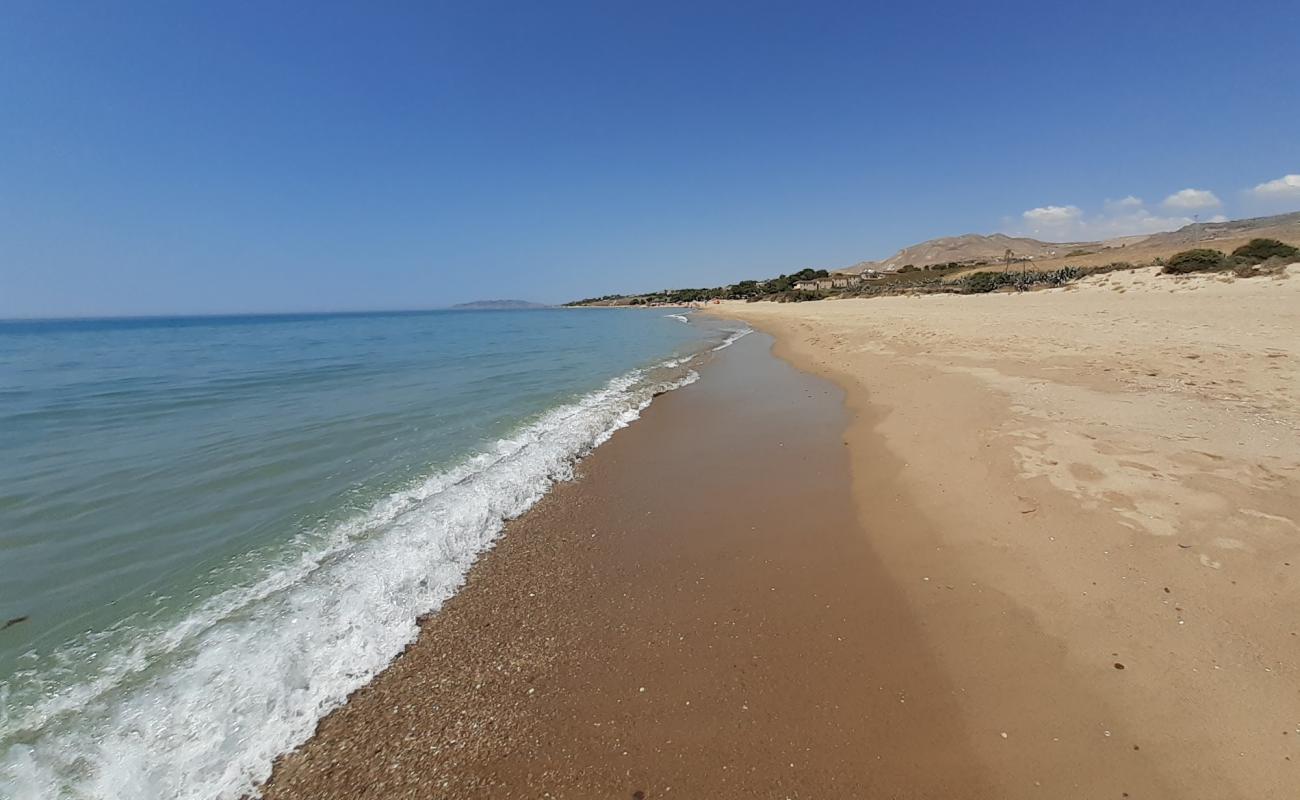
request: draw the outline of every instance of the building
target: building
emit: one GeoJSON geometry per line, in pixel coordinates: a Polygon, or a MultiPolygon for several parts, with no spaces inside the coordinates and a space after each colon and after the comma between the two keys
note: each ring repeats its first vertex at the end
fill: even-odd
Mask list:
{"type": "Polygon", "coordinates": [[[850,274],[835,274],[827,277],[799,281],[794,284],[795,289],[803,291],[819,291],[844,288],[848,288],[862,282],[862,276],[850,274]]]}

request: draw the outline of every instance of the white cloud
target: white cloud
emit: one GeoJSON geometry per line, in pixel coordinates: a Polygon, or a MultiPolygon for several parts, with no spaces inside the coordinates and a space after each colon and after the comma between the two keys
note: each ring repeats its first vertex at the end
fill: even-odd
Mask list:
{"type": "Polygon", "coordinates": [[[1088,232],[1094,239],[1105,239],[1133,235],[1148,234],[1178,229],[1195,221],[1185,216],[1158,216],[1142,207],[1136,207],[1124,213],[1109,215],[1102,215],[1093,219],[1088,232]]]}
{"type": "Polygon", "coordinates": [[[1208,190],[1188,188],[1174,193],[1165,199],[1162,203],[1167,207],[1180,209],[1191,210],[1215,207],[1222,205],[1218,197],[1212,192],[1208,190]]]}
{"type": "Polygon", "coordinates": [[[1256,186],[1250,191],[1257,198],[1267,200],[1300,199],[1300,174],[1287,174],[1280,178],[1262,183],[1256,186]]]}
{"type": "Polygon", "coordinates": [[[1071,238],[1074,231],[1080,227],[1083,213],[1079,207],[1071,205],[1062,206],[1049,205],[1024,211],[1021,216],[1030,233],[1038,238],[1063,240],[1071,238]]]}
{"type": "Polygon", "coordinates": [[[1141,199],[1131,195],[1118,200],[1107,200],[1101,213],[1089,215],[1075,205],[1050,205],[1027,210],[1021,214],[1021,228],[1013,231],[1050,241],[1072,241],[1105,240],[1124,236],[1146,234],[1172,230],[1191,224],[1193,220],[1186,216],[1158,216],[1146,209],[1141,199]]]}
{"type": "Polygon", "coordinates": [[[1058,226],[1071,224],[1082,216],[1082,210],[1074,205],[1064,206],[1049,205],[1028,210],[1022,213],[1023,219],[1031,225],[1044,226],[1058,226]]]}
{"type": "Polygon", "coordinates": [[[1139,208],[1144,205],[1142,200],[1133,195],[1129,195],[1121,199],[1117,200],[1106,199],[1105,204],[1108,211],[1121,211],[1131,209],[1139,208]]]}

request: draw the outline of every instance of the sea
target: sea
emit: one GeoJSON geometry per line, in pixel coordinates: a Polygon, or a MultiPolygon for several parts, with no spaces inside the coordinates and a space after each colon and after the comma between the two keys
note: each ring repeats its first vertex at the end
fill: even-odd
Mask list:
{"type": "Polygon", "coordinates": [[[387,665],[417,634],[417,621],[455,593],[475,559],[556,482],[572,478],[575,462],[636,418],[655,396],[693,382],[703,357],[748,332],[740,325],[662,309],[547,309],[537,310],[0,321],[0,667],[0,798],[241,798],[267,777],[275,757],[308,739],[318,720],[387,665]]]}

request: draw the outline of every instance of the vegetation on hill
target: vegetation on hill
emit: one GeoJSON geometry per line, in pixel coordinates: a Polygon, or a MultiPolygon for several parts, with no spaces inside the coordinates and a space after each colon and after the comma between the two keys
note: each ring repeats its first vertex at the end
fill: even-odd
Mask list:
{"type": "Polygon", "coordinates": [[[1257,238],[1237,248],[1229,255],[1214,249],[1198,248],[1179,252],[1169,258],[1162,271],[1167,274],[1183,274],[1199,272],[1231,270],[1244,277],[1274,270],[1300,257],[1300,249],[1275,239],[1257,238]]]}
{"type": "Polygon", "coordinates": [[[1275,239],[1257,238],[1233,250],[1232,257],[1255,264],[1261,263],[1271,258],[1294,259],[1300,256],[1300,249],[1275,239]]]}
{"type": "Polygon", "coordinates": [[[1056,287],[1075,281],[1087,274],[1084,270],[1074,267],[1066,267],[1061,269],[1044,272],[1033,271],[1011,272],[977,272],[965,276],[957,282],[963,293],[971,294],[991,292],[1001,288],[1008,287],[1021,291],[1039,287],[1056,287]]]}
{"type": "Polygon", "coordinates": [[[1219,250],[1203,248],[1196,248],[1177,253],[1170,257],[1164,267],[1163,272],[1169,274],[1183,274],[1192,272],[1217,270],[1226,266],[1226,256],[1219,250]]]}
{"type": "Polygon", "coordinates": [[[915,267],[881,275],[848,287],[820,290],[802,290],[793,288],[800,281],[829,277],[825,270],[808,270],[763,281],[747,280],[729,286],[704,289],[677,289],[636,296],[609,296],[577,301],[568,305],[607,305],[630,306],[670,305],[723,300],[802,302],[837,297],[867,297],[885,294],[912,293],[982,293],[1002,289],[1021,290],[1064,285],[1086,274],[1084,270],[1072,267],[1049,271],[975,272],[953,280],[951,276],[969,269],[970,265],[944,264],[922,270],[915,267]]]}
{"type": "Polygon", "coordinates": [[[1300,249],[1275,238],[1256,238],[1233,249],[1230,256],[1217,249],[1196,247],[1169,255],[1176,247],[1215,241],[1227,250],[1255,231],[1300,242],[1300,212],[1272,217],[1190,225],[1175,231],[1102,242],[1079,242],[1063,245],[997,234],[989,236],[970,235],[931,240],[900,251],[883,262],[862,262],[849,272],[875,271],[859,283],[830,289],[796,290],[797,282],[829,276],[826,270],[809,269],[764,280],[746,280],[722,287],[673,289],[635,295],[614,294],[570,302],[569,306],[599,305],[610,306],[680,305],[718,300],[797,302],[834,297],[861,297],[905,293],[980,293],[1001,290],[1023,290],[1064,285],[1083,276],[1149,265],[1161,266],[1167,274],[1228,271],[1243,277],[1277,272],[1283,265],[1300,260],[1300,249]],[[1108,261],[1107,255],[1122,253],[1132,261],[1108,261]]]}
{"type": "Polygon", "coordinates": [[[1050,270],[1066,266],[1099,267],[1119,258],[1137,263],[1150,263],[1157,258],[1167,258],[1178,251],[1196,247],[1216,247],[1227,252],[1255,237],[1268,237],[1300,246],[1300,212],[1259,218],[1193,223],[1174,231],[1127,236],[1104,241],[1056,243],[1024,237],[1013,237],[997,234],[986,236],[973,234],[933,239],[906,247],[884,260],[859,262],[857,269],[873,268],[887,273],[908,264],[924,269],[953,262],[969,267],[1005,265],[1006,249],[1013,252],[1013,270],[1023,261],[1029,262],[1029,269],[1050,270]]]}
{"type": "MultiPolygon", "coordinates": [[[[793,299],[785,296],[795,293],[794,284],[800,281],[829,277],[827,270],[805,269],[789,275],[780,275],[770,280],[746,280],[727,286],[708,288],[670,289],[642,295],[609,295],[602,297],[584,299],[565,304],[571,306],[594,305],[679,305],[695,302],[706,302],[717,299],[724,300],[793,299]]],[[[796,294],[809,295],[806,299],[816,299],[816,293],[804,292],[796,294]]]]}

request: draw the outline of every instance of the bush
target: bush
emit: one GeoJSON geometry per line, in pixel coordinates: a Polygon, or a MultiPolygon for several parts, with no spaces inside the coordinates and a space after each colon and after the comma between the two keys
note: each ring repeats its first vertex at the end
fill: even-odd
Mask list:
{"type": "Polygon", "coordinates": [[[779,303],[813,301],[822,299],[822,295],[816,292],[803,290],[790,290],[785,292],[778,294],[771,298],[779,303]]]}
{"type": "Polygon", "coordinates": [[[1177,253],[1170,257],[1162,272],[1168,274],[1183,274],[1200,271],[1211,271],[1224,268],[1229,265],[1225,256],[1221,251],[1203,248],[1198,248],[1177,253]]]}
{"type": "Polygon", "coordinates": [[[1037,283],[1044,283],[1050,286],[1059,286],[1076,281],[1083,277],[1087,274],[1085,270],[1077,267],[1068,266],[1057,270],[1043,273],[1037,273],[1040,277],[1037,283]]]}
{"type": "Polygon", "coordinates": [[[960,279],[959,284],[962,292],[967,294],[986,293],[994,291],[1007,283],[1008,273],[1002,272],[977,272],[965,276],[960,279]]]}
{"type": "Polygon", "coordinates": [[[1300,255],[1300,249],[1277,240],[1264,238],[1256,238],[1234,250],[1232,256],[1249,264],[1258,264],[1270,258],[1276,257],[1283,258],[1294,258],[1300,255]]]}
{"type": "Polygon", "coordinates": [[[1088,274],[1100,275],[1116,271],[1135,269],[1135,265],[1130,262],[1124,261],[1114,261],[1102,266],[1092,267],[1087,270],[1088,274]]]}
{"type": "Polygon", "coordinates": [[[966,275],[957,282],[960,291],[967,294],[988,293],[1006,286],[1012,287],[1019,291],[1024,291],[1038,286],[1057,287],[1077,280],[1085,274],[1083,270],[1076,267],[1065,267],[1060,269],[1046,272],[979,272],[966,275]]]}

